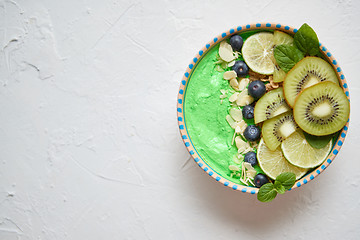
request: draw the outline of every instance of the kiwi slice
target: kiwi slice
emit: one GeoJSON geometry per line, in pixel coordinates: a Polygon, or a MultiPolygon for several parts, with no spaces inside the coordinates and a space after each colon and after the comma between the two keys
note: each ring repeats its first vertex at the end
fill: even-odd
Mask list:
{"type": "Polygon", "coordinates": [[[255,124],[256,124],[279,115],[292,109],[287,105],[287,104],[285,100],[282,87],[277,88],[277,89],[270,91],[261,97],[257,102],[254,109],[254,120],[255,124]]]}
{"type": "Polygon", "coordinates": [[[284,81],[286,75],[285,71],[282,70],[279,65],[275,64],[273,75],[273,81],[277,83],[282,82],[283,82],[283,79],[284,81]]]}
{"type": "Polygon", "coordinates": [[[301,129],[310,134],[317,136],[329,135],[338,131],[345,125],[348,119],[350,110],[350,105],[348,99],[339,85],[326,81],[317,84],[306,89],[300,93],[296,100],[293,111],[294,113],[294,119],[301,129]]]}
{"type": "MultiPolygon", "coordinates": [[[[276,45],[279,45],[284,44],[293,45],[294,38],[289,35],[283,32],[274,30],[274,36],[273,41],[276,47],[276,45]]],[[[286,73],[282,70],[278,64],[275,64],[273,76],[273,81],[276,82],[281,82],[284,80],[286,73]]]]}
{"type": "Polygon", "coordinates": [[[284,80],[283,86],[284,88],[284,95],[287,102],[289,106],[294,107],[296,97],[302,90],[315,84],[324,81],[329,81],[338,84],[338,79],[336,74],[334,70],[330,64],[324,60],[320,58],[316,57],[306,57],[297,63],[287,74],[284,80]]]}
{"type": "Polygon", "coordinates": [[[269,149],[273,151],[280,145],[283,140],[284,140],[297,130],[298,128],[297,124],[295,122],[292,112],[287,112],[271,119],[267,120],[263,123],[262,130],[262,135],[265,142],[269,149]]]}

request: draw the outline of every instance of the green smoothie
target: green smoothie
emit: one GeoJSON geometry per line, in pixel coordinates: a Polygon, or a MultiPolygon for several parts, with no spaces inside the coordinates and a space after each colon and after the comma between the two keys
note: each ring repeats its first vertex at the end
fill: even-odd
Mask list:
{"type": "Polygon", "coordinates": [[[226,116],[230,107],[230,103],[227,98],[223,100],[221,105],[220,90],[222,89],[231,91],[228,81],[222,79],[223,72],[217,72],[215,63],[217,60],[216,56],[220,45],[217,45],[207,53],[197,66],[190,78],[186,91],[184,107],[185,123],[191,140],[202,159],[210,165],[215,172],[226,178],[231,173],[228,168],[229,162],[237,152],[236,146],[231,144],[234,131],[229,125],[226,120],[226,116]]]}

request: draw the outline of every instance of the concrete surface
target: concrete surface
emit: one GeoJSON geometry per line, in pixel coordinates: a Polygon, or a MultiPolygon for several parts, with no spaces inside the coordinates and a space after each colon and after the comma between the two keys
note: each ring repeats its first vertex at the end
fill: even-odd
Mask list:
{"type": "Polygon", "coordinates": [[[0,0],[0,225],[0,240],[52,239],[269,239],[360,239],[360,163],[357,151],[360,138],[359,116],[360,84],[358,73],[360,62],[359,39],[360,2],[352,0],[314,1],[206,1],[177,1],[53,0],[0,0]],[[187,65],[198,50],[213,37],[230,28],[254,22],[276,22],[298,27],[306,21],[315,29],[320,39],[338,60],[347,78],[352,100],[351,119],[348,137],[333,164],[315,180],[297,190],[278,197],[269,204],[259,203],[254,196],[237,192],[218,184],[208,176],[191,160],[179,136],[176,118],[176,97],[181,78],[187,65]]]}

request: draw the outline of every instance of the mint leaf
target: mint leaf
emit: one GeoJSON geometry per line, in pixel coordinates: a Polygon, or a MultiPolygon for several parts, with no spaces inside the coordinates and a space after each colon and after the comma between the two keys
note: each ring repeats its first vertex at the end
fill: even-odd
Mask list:
{"type": "Polygon", "coordinates": [[[296,33],[295,32],[294,38],[294,42],[298,49],[304,53],[306,55],[316,56],[319,51],[319,41],[317,36],[315,32],[308,24],[304,23],[296,33]]]}
{"type": "Polygon", "coordinates": [[[304,135],[305,137],[307,142],[313,147],[317,149],[323,148],[324,147],[332,140],[333,136],[333,134],[329,135],[321,136],[317,136],[311,135],[305,132],[304,131],[304,135]]]}
{"type": "Polygon", "coordinates": [[[275,181],[274,183],[274,187],[278,193],[283,194],[284,194],[286,190],[285,188],[280,181],[275,181]]]}
{"type": "Polygon", "coordinates": [[[275,182],[279,182],[285,189],[285,190],[289,190],[295,183],[296,179],[296,175],[294,173],[286,172],[277,176],[275,182]]]}
{"type": "Polygon", "coordinates": [[[274,50],[274,56],[276,60],[276,61],[281,68],[283,70],[286,72],[290,71],[294,66],[295,64],[301,60],[304,56],[302,52],[298,49],[296,47],[289,45],[284,44],[280,45],[277,45],[274,50]]]}
{"type": "Polygon", "coordinates": [[[257,199],[262,202],[269,202],[273,200],[276,197],[277,193],[276,189],[274,187],[273,183],[267,183],[261,186],[257,195],[257,199]]]}

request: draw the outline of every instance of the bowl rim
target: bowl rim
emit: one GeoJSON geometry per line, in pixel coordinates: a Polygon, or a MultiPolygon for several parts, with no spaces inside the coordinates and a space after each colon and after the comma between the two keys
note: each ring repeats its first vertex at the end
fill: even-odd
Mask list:
{"type": "MultiPolygon", "coordinates": [[[[289,26],[278,23],[270,23],[256,23],[238,26],[238,27],[229,29],[215,37],[199,50],[188,66],[182,78],[178,93],[177,106],[177,121],[181,137],[186,148],[193,159],[198,166],[214,179],[225,186],[244,193],[257,194],[259,189],[255,187],[241,185],[225,178],[219,174],[200,156],[192,142],[188,133],[185,122],[183,105],[185,98],[187,86],[193,72],[197,65],[210,49],[225,39],[226,39],[235,34],[241,33],[252,30],[279,30],[291,34],[297,33],[297,29],[289,26]]],[[[323,172],[334,160],[343,144],[348,131],[350,116],[346,124],[342,129],[332,148],[331,152],[323,163],[314,169],[295,182],[294,186],[290,190],[301,187],[311,181],[323,172]]],[[[350,103],[350,95],[346,79],[336,59],[324,45],[320,42],[319,47],[320,51],[331,65],[334,69],[337,75],[340,84],[350,103]]]]}

